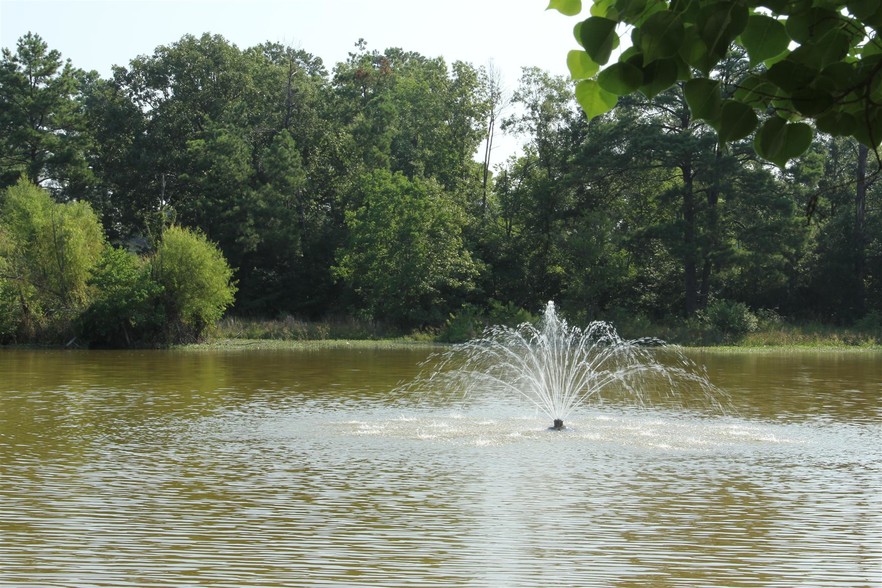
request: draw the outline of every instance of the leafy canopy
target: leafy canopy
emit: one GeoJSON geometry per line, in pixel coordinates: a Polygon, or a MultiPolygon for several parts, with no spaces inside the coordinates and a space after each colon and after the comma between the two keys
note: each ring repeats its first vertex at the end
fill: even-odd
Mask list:
{"type": "Polygon", "coordinates": [[[452,197],[434,179],[408,178],[400,172],[392,173],[386,170],[376,170],[359,179],[361,206],[346,212],[346,224],[350,232],[348,244],[337,251],[337,264],[333,270],[337,278],[345,282],[363,300],[373,319],[389,321],[405,327],[442,320],[439,309],[472,289],[477,268],[464,244],[462,232],[463,212],[452,197]]]}
{"type": "Polygon", "coordinates": [[[0,341],[15,341],[20,337],[27,340],[38,334],[46,340],[59,341],[68,337],[70,322],[92,300],[94,289],[89,282],[91,272],[106,245],[102,225],[89,204],[81,201],[56,203],[47,191],[22,177],[16,184],[0,191],[0,298],[0,341]]]}
{"type": "Polygon", "coordinates": [[[92,295],[88,280],[91,271],[105,247],[105,237],[99,220],[88,203],[77,201],[61,203],[55,202],[47,191],[23,178],[0,194],[0,256],[10,271],[0,275],[0,280],[12,280],[22,292],[32,292],[33,298],[26,304],[49,313],[60,314],[77,311],[88,303],[92,295]]]}
{"type": "Polygon", "coordinates": [[[170,328],[178,331],[170,339],[178,341],[190,339],[198,340],[206,327],[220,319],[228,306],[232,305],[237,288],[233,279],[233,273],[219,249],[201,232],[177,226],[171,226],[164,231],[161,242],[151,261],[153,278],[161,287],[164,298],[164,312],[170,328]]]}
{"type": "Polygon", "coordinates": [[[34,184],[47,186],[55,193],[70,193],[73,189],[89,183],[94,177],[84,152],[91,147],[88,130],[83,123],[79,104],[80,88],[86,76],[82,71],[72,67],[70,61],[63,61],[58,50],[51,50],[39,35],[29,33],[19,39],[15,53],[4,47],[0,53],[0,187],[13,186],[23,173],[34,184]]]}
{"type": "MultiPolygon", "coordinates": [[[[780,166],[809,148],[814,129],[836,136],[851,136],[874,150],[882,141],[882,41],[877,33],[882,21],[882,4],[877,0],[593,0],[588,18],[575,25],[574,34],[582,49],[571,51],[567,60],[572,78],[577,81],[576,97],[591,119],[612,109],[618,98],[638,91],[650,98],[681,82],[692,114],[714,128],[723,142],[743,139],[756,131],[754,145],[758,155],[780,166]],[[732,96],[722,96],[720,85],[710,77],[733,44],[743,47],[752,67],[732,96]],[[612,59],[626,32],[630,34],[630,43],[612,59]]],[[[582,13],[582,0],[551,0],[548,7],[570,16],[582,13]]]]}
{"type": "Polygon", "coordinates": [[[93,269],[89,281],[97,290],[93,300],[80,318],[80,334],[92,343],[107,344],[117,346],[130,346],[136,343],[149,343],[156,340],[165,319],[163,308],[158,302],[163,290],[162,286],[152,278],[148,260],[121,248],[107,246],[93,269]]]}

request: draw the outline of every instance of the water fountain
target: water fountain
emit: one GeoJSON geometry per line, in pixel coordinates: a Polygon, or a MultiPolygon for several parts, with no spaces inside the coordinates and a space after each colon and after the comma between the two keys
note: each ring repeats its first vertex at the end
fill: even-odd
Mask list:
{"type": "Polygon", "coordinates": [[[708,380],[703,372],[679,351],[654,338],[627,340],[621,338],[610,323],[596,321],[583,328],[572,326],[558,316],[553,302],[549,301],[538,327],[526,322],[516,328],[496,326],[487,329],[481,337],[456,346],[436,357],[431,374],[425,382],[436,390],[462,391],[467,398],[475,394],[499,394],[526,400],[553,422],[550,430],[565,430],[564,422],[573,410],[591,401],[598,403],[613,397],[626,398],[642,405],[651,397],[655,403],[660,397],[674,401],[693,398],[719,406],[720,392],[708,380]]]}

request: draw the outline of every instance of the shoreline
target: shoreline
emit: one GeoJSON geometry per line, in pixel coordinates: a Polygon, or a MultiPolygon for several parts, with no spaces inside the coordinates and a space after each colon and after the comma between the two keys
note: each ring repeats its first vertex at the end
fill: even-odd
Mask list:
{"type": "MultiPolygon", "coordinates": [[[[87,345],[33,344],[18,344],[0,345],[0,352],[7,350],[88,351],[145,351],[154,350],[197,351],[297,350],[302,351],[313,351],[347,349],[359,350],[428,349],[442,349],[451,347],[456,344],[427,340],[419,340],[403,338],[377,339],[312,339],[211,338],[203,342],[160,346],[143,346],[111,348],[91,348],[87,345]]],[[[689,353],[720,354],[809,353],[882,353],[882,344],[851,345],[822,343],[816,344],[746,345],[688,345],[669,343],[666,347],[677,348],[689,353]]]]}

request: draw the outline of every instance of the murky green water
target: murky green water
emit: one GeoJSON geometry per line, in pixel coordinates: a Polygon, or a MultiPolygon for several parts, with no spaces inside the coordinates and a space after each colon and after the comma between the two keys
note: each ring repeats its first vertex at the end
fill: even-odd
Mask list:
{"type": "Polygon", "coordinates": [[[391,391],[416,374],[425,350],[138,352],[0,351],[0,586],[311,586],[315,585],[626,586],[882,586],[882,353],[705,354],[693,356],[731,396],[730,414],[610,405],[586,407],[571,415],[566,432],[546,432],[547,421],[521,402],[478,398],[467,404],[391,391]]]}

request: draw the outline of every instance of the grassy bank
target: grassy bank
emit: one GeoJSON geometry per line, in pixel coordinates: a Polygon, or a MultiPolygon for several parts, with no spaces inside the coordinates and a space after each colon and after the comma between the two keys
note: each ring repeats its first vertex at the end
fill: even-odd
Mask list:
{"type": "MultiPolygon", "coordinates": [[[[206,343],[197,346],[223,347],[232,349],[290,347],[292,342],[304,347],[317,349],[350,346],[369,348],[426,345],[464,341],[479,334],[483,324],[477,321],[465,330],[461,324],[449,325],[441,329],[403,332],[379,323],[348,318],[323,321],[306,321],[290,317],[273,320],[228,317],[217,324],[206,343]]],[[[789,323],[779,320],[763,322],[742,333],[730,332],[696,319],[666,324],[636,321],[613,322],[624,338],[656,337],[677,345],[723,349],[755,350],[788,348],[801,349],[882,349],[882,330],[874,325],[846,328],[814,323],[789,323]]]]}
{"type": "Polygon", "coordinates": [[[210,340],[248,340],[321,342],[338,341],[388,341],[411,342],[433,342],[437,334],[432,331],[411,331],[405,332],[374,321],[365,321],[352,318],[331,319],[323,321],[307,321],[289,316],[274,320],[231,317],[222,319],[209,334],[210,340]]]}
{"type": "Polygon", "coordinates": [[[882,334],[878,330],[838,327],[814,323],[769,325],[759,327],[746,333],[736,333],[721,331],[715,328],[688,322],[681,325],[653,325],[646,329],[638,331],[628,326],[619,331],[625,337],[632,338],[649,335],[660,338],[668,342],[689,347],[727,347],[743,349],[782,348],[882,349],[882,334]]]}
{"type": "Polygon", "coordinates": [[[277,339],[248,339],[212,338],[200,343],[181,345],[179,349],[196,350],[220,350],[239,351],[285,349],[294,349],[310,351],[316,351],[338,349],[363,349],[374,350],[379,349],[430,348],[441,345],[430,341],[418,341],[410,339],[354,340],[333,339],[317,340],[277,339]]]}

